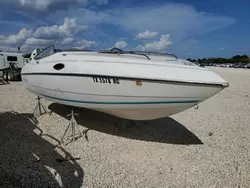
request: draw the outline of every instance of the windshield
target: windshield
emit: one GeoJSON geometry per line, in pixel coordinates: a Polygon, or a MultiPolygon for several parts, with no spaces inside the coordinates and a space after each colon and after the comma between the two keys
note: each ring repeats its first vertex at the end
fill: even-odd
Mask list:
{"type": "Polygon", "coordinates": [[[54,54],[55,50],[54,49],[54,45],[52,45],[47,47],[39,53],[38,54],[38,55],[33,58],[35,59],[38,60],[36,59],[41,59],[49,56],[53,54],[54,54]]]}
{"type": "Polygon", "coordinates": [[[138,53],[145,54],[151,56],[160,56],[171,57],[177,59],[178,59],[177,56],[176,56],[173,54],[164,53],[156,52],[142,51],[133,51],[134,53],[138,53]]]}

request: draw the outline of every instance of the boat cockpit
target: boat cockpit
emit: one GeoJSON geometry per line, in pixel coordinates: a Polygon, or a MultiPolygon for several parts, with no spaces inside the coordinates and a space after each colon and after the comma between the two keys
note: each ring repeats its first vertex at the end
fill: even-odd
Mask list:
{"type": "MultiPolygon", "coordinates": [[[[197,65],[191,62],[184,60],[179,59],[173,54],[156,52],[142,51],[124,51],[118,48],[114,47],[109,50],[105,50],[97,51],[97,53],[107,54],[126,55],[126,54],[129,55],[143,56],[144,57],[148,60],[165,61],[172,61],[180,63],[185,65],[196,66],[198,66],[197,65]],[[180,61],[175,61],[178,60],[180,61]]],[[[34,58],[36,60],[38,60],[49,56],[56,53],[61,52],[76,52],[74,51],[83,52],[89,52],[87,51],[94,52],[90,50],[81,50],[75,49],[63,50],[59,50],[54,48],[54,45],[51,45],[42,50],[40,50],[34,58]]]]}
{"type": "MultiPolygon", "coordinates": [[[[131,54],[144,56],[149,60],[150,60],[150,56],[161,56],[170,57],[175,59],[179,59],[173,54],[163,53],[156,52],[140,51],[124,51],[118,48],[114,47],[112,49],[108,50],[102,50],[97,52],[100,53],[117,54],[131,54]]],[[[47,57],[53,54],[59,52],[61,52],[66,51],[64,52],[72,51],[92,51],[90,50],[80,50],[76,49],[62,50],[58,50],[54,48],[54,45],[50,45],[42,50],[39,50],[39,53],[33,58],[37,60],[40,59],[47,57]]]]}

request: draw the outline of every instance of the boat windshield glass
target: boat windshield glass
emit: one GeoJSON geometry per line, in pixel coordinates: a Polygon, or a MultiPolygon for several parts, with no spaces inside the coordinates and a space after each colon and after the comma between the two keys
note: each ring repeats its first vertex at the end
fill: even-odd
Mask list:
{"type": "Polygon", "coordinates": [[[49,56],[55,53],[54,45],[50,45],[52,46],[49,46],[44,49],[33,58],[35,59],[38,60],[36,59],[41,59],[49,56]]]}

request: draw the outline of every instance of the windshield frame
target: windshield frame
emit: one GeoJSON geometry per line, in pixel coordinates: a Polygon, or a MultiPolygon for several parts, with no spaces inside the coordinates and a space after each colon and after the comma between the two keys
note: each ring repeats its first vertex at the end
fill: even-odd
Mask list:
{"type": "Polygon", "coordinates": [[[36,60],[45,58],[55,53],[55,50],[54,45],[50,45],[48,46],[38,53],[34,58],[36,60]],[[52,53],[48,53],[50,54],[43,56],[45,57],[38,57],[41,56],[42,52],[43,53],[50,48],[52,47],[53,50],[52,53]]]}
{"type": "Polygon", "coordinates": [[[151,55],[159,56],[172,57],[176,59],[177,59],[179,58],[175,55],[170,53],[159,52],[153,51],[134,51],[135,53],[139,52],[140,53],[145,53],[145,54],[150,56],[151,55]]]}

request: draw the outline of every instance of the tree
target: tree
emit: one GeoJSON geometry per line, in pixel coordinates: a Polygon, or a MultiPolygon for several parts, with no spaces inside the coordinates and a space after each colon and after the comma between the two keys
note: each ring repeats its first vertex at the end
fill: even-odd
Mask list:
{"type": "Polygon", "coordinates": [[[187,61],[189,61],[195,63],[196,61],[197,60],[193,59],[188,58],[187,61]]]}
{"type": "Polygon", "coordinates": [[[232,57],[231,60],[233,63],[241,63],[239,62],[245,63],[249,63],[250,61],[249,57],[246,55],[241,55],[243,56],[239,55],[236,55],[232,57]]]}
{"type": "Polygon", "coordinates": [[[241,58],[248,59],[250,58],[246,55],[242,55],[241,58]]]}
{"type": "MultiPolygon", "coordinates": [[[[199,64],[206,64],[204,65],[212,63],[213,64],[219,64],[236,63],[241,63],[239,62],[246,63],[250,63],[250,60],[248,56],[246,55],[236,55],[231,58],[211,58],[205,59],[207,58],[199,59],[197,60],[199,64]]],[[[186,59],[193,62],[196,62],[195,58],[194,60],[193,60],[189,58],[190,59],[186,59]]]]}

